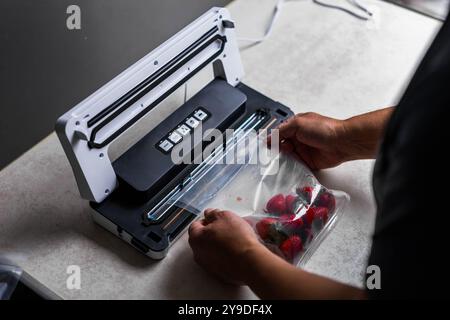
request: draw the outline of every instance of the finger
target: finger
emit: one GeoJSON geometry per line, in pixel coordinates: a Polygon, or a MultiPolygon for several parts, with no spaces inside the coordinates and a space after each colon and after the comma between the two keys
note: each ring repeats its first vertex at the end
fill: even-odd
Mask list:
{"type": "Polygon", "coordinates": [[[210,215],[208,214],[216,209],[213,208],[208,208],[204,210],[204,216],[206,217],[208,215],[210,215]]]}
{"type": "Polygon", "coordinates": [[[282,123],[276,128],[279,132],[279,139],[281,140],[295,137],[295,134],[298,128],[297,121],[297,117],[295,116],[290,118],[286,121],[282,123]]]}
{"type": "Polygon", "coordinates": [[[272,134],[273,130],[277,130],[278,132],[278,139],[281,143],[285,141],[286,139],[291,138],[295,138],[296,131],[298,127],[297,123],[297,118],[302,115],[304,114],[301,113],[294,116],[293,116],[282,122],[276,127],[270,131],[270,133],[267,138],[267,144],[269,148],[271,147],[272,143],[272,134]]]}
{"type": "Polygon", "coordinates": [[[303,143],[314,148],[321,149],[329,144],[327,141],[327,136],[328,138],[333,130],[334,124],[327,118],[316,114],[310,114],[300,117],[298,117],[296,121],[297,129],[295,133],[295,136],[290,139],[303,143]]]}
{"type": "Polygon", "coordinates": [[[215,209],[209,208],[204,211],[204,218],[205,224],[208,224],[212,222],[217,219],[217,213],[221,211],[220,209],[215,209]]]}
{"type": "Polygon", "coordinates": [[[308,112],[303,112],[305,113],[298,113],[293,116],[290,117],[284,121],[283,121],[275,128],[278,129],[283,129],[283,130],[287,129],[291,127],[298,127],[298,125],[297,123],[299,119],[301,119],[305,118],[308,114],[308,112]]]}
{"type": "Polygon", "coordinates": [[[204,227],[204,226],[201,221],[194,221],[190,226],[188,230],[189,238],[194,238],[198,237],[201,233],[204,227]]]}
{"type": "Polygon", "coordinates": [[[288,154],[294,151],[294,146],[291,141],[287,140],[284,140],[284,141],[280,143],[280,151],[288,154]]]}
{"type": "Polygon", "coordinates": [[[307,151],[307,146],[303,144],[298,142],[294,143],[293,144],[291,140],[284,140],[280,145],[280,151],[285,154],[293,156],[296,160],[303,162],[309,166],[309,163],[311,163],[311,161],[308,156],[307,151]]]}

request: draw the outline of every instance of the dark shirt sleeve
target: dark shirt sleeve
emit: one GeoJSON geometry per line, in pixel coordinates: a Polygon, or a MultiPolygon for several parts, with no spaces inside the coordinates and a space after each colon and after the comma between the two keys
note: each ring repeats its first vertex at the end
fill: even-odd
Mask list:
{"type": "Polygon", "coordinates": [[[450,29],[448,21],[442,28],[424,59],[395,111],[387,130],[376,164],[373,177],[375,197],[377,204],[377,218],[369,264],[379,266],[381,273],[381,290],[372,289],[367,291],[370,298],[403,298],[422,297],[426,298],[448,296],[449,276],[446,271],[447,256],[450,255],[450,201],[449,172],[448,149],[450,145],[450,123],[449,119],[450,97],[450,29]]]}

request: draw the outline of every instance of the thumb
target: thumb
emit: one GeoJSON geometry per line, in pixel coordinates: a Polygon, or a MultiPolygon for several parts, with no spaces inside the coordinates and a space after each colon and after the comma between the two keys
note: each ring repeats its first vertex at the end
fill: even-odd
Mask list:
{"type": "Polygon", "coordinates": [[[295,137],[298,126],[297,119],[299,118],[299,114],[288,119],[284,122],[282,123],[276,128],[279,132],[279,136],[280,140],[291,138],[295,137]]]}
{"type": "Polygon", "coordinates": [[[200,221],[194,221],[190,226],[188,230],[189,238],[195,238],[199,236],[202,233],[204,226],[200,221]]]}
{"type": "Polygon", "coordinates": [[[328,126],[326,124],[328,118],[314,113],[309,112],[307,113],[300,113],[291,118],[284,124],[280,126],[280,140],[287,139],[301,143],[314,148],[321,148],[323,145],[322,137],[326,136],[328,126]]]}

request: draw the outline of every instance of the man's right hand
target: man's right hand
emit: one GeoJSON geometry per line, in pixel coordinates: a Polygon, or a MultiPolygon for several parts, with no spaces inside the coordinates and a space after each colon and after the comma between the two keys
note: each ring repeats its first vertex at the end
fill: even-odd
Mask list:
{"type": "Polygon", "coordinates": [[[280,150],[287,153],[292,153],[307,164],[311,169],[315,170],[333,167],[347,160],[347,155],[340,145],[343,143],[342,139],[344,127],[343,121],[330,118],[314,113],[305,113],[295,115],[279,126],[280,150]]]}
{"type": "Polygon", "coordinates": [[[339,120],[327,117],[312,112],[295,115],[279,126],[280,151],[292,154],[307,164],[311,169],[316,170],[334,167],[346,161],[362,159],[374,158],[385,127],[394,108],[387,108],[354,117],[346,120],[339,120]]]}

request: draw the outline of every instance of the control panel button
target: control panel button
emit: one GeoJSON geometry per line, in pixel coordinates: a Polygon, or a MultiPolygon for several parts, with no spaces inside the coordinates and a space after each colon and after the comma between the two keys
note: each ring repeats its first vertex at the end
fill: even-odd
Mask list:
{"type": "Polygon", "coordinates": [[[182,141],[182,137],[179,133],[175,132],[172,132],[169,136],[168,138],[174,143],[178,143],[181,139],[182,141]]]}
{"type": "Polygon", "coordinates": [[[191,117],[186,120],[186,124],[192,128],[196,128],[199,124],[200,122],[193,117],[191,117]]]}
{"type": "Polygon", "coordinates": [[[173,146],[173,144],[167,140],[163,140],[163,141],[159,143],[159,147],[164,151],[166,152],[170,151],[173,146]]]}
{"type": "Polygon", "coordinates": [[[190,133],[191,130],[187,125],[183,124],[177,129],[177,132],[184,136],[190,133]]]}
{"type": "Polygon", "coordinates": [[[196,110],[194,114],[195,118],[196,118],[201,121],[203,121],[208,117],[207,113],[202,110],[198,109],[200,110],[196,110]]]}
{"type": "Polygon", "coordinates": [[[168,153],[176,144],[183,140],[183,137],[189,135],[196,128],[211,117],[211,115],[208,110],[201,106],[198,106],[193,112],[185,116],[184,121],[180,123],[174,128],[170,131],[167,136],[160,137],[161,140],[154,146],[164,153],[168,153]]]}

